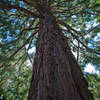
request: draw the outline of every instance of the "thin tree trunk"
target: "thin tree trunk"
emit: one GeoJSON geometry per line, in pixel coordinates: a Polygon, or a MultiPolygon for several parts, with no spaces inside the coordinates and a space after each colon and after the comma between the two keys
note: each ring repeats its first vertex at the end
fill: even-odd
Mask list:
{"type": "Polygon", "coordinates": [[[46,11],[44,15],[44,18],[40,20],[40,28],[37,42],[35,59],[34,60],[31,84],[30,86],[28,100],[93,100],[91,93],[89,92],[87,83],[83,76],[82,72],[75,59],[71,52],[70,48],[68,46],[67,41],[63,35],[55,20],[55,19],[49,11],[46,11]]]}

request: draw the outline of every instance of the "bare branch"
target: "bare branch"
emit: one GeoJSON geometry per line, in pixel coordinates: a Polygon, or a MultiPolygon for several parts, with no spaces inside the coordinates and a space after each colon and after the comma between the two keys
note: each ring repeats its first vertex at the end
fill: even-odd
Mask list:
{"type": "Polygon", "coordinates": [[[100,24],[98,25],[97,25],[87,32],[89,33],[96,29],[97,27],[98,29],[98,27],[100,24]]]}
{"type": "MultiPolygon", "coordinates": [[[[85,54],[83,55],[90,58],[90,59],[94,59],[93,58],[85,53],[87,51],[81,47],[79,47],[80,49],[79,53],[80,52],[81,54],[85,54]]],[[[72,43],[73,47],[78,48],[78,46],[76,44],[72,43]]],[[[71,42],[72,42],[72,41],[71,40],[71,42]]]]}
{"type": "Polygon", "coordinates": [[[79,60],[79,52],[80,48],[78,47],[80,47],[80,43],[78,41],[77,53],[77,63],[79,60]]]}
{"type": "Polygon", "coordinates": [[[27,53],[29,52],[26,52],[27,56],[28,57],[31,64],[33,64],[32,60],[29,54],[27,53]]]}

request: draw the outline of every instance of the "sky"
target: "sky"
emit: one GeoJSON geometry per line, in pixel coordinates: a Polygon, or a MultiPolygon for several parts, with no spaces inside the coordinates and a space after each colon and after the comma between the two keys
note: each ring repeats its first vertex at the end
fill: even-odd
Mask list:
{"type": "Polygon", "coordinates": [[[90,64],[87,64],[84,70],[86,72],[90,73],[94,73],[99,74],[99,71],[95,69],[95,67],[89,63],[90,64]]]}

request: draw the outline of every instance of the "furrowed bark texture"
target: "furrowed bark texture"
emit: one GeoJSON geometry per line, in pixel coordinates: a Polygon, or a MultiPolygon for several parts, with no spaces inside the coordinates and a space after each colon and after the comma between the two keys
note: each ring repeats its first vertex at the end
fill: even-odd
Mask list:
{"type": "Polygon", "coordinates": [[[77,64],[77,62],[71,52],[66,40],[63,35],[54,18],[51,13],[48,12],[50,11],[46,11],[44,15],[44,18],[40,20],[40,27],[39,34],[37,42],[36,53],[33,66],[32,78],[30,87],[29,92],[28,100],[93,100],[92,96],[89,90],[88,91],[88,86],[86,81],[84,78],[81,70],[77,64]]]}

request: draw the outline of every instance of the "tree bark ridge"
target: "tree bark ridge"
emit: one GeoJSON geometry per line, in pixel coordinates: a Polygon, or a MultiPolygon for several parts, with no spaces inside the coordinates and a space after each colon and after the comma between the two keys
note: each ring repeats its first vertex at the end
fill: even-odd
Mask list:
{"type": "Polygon", "coordinates": [[[67,41],[63,35],[54,18],[52,14],[47,11],[46,12],[44,15],[44,18],[40,20],[39,34],[38,37],[36,49],[36,54],[34,60],[31,84],[30,86],[28,100],[93,100],[91,93],[89,92],[87,83],[83,76],[82,72],[77,63],[77,62],[72,54],[70,49],[67,43],[67,41]]]}

